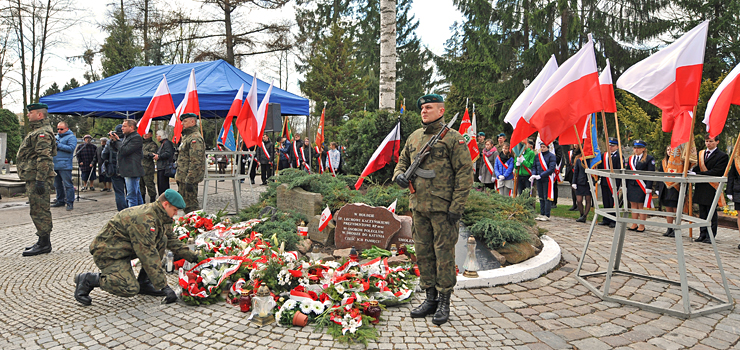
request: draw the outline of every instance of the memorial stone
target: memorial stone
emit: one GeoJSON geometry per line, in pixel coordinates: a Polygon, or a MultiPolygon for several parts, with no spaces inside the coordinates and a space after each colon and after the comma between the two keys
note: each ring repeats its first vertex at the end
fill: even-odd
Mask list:
{"type": "Polygon", "coordinates": [[[412,217],[403,215],[398,215],[397,217],[401,223],[401,228],[398,233],[393,236],[389,244],[395,244],[399,248],[405,245],[409,245],[413,246],[414,244],[412,227],[413,223],[412,217]]]}
{"type": "Polygon", "coordinates": [[[287,184],[281,184],[277,189],[277,208],[282,211],[286,211],[291,210],[302,214],[310,218],[321,213],[322,207],[322,198],[321,194],[317,193],[308,192],[298,187],[290,189],[287,184]]]}
{"type": "Polygon", "coordinates": [[[336,224],[335,235],[335,244],[338,249],[347,248],[354,246],[358,250],[368,249],[374,246],[385,249],[389,248],[391,239],[401,228],[401,223],[397,216],[389,211],[384,207],[374,207],[363,204],[347,204],[338,211],[335,215],[336,224]]]}
{"type": "Polygon", "coordinates": [[[335,226],[333,222],[334,221],[330,221],[323,231],[318,231],[321,215],[316,215],[310,218],[308,226],[308,233],[309,239],[324,246],[334,245],[334,232],[335,226]]]}

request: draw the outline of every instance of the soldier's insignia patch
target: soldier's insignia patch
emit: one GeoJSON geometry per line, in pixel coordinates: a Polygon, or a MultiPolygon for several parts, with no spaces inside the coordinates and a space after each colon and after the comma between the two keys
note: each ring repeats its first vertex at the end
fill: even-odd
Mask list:
{"type": "Polygon", "coordinates": [[[45,137],[45,135],[43,134],[39,134],[39,137],[45,137]]]}
{"type": "Polygon", "coordinates": [[[465,140],[458,140],[459,144],[464,144],[465,142],[465,140]]]}
{"type": "Polygon", "coordinates": [[[190,143],[196,143],[197,141],[198,140],[194,140],[190,143]]]}
{"type": "Polygon", "coordinates": [[[154,227],[150,227],[150,231],[153,232],[157,231],[156,230],[154,227]]]}

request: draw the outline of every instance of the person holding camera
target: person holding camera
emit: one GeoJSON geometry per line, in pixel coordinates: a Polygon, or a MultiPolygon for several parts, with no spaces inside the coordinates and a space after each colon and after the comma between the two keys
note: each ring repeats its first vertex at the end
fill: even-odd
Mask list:
{"type": "Polygon", "coordinates": [[[31,246],[26,248],[22,255],[29,256],[50,253],[52,249],[50,241],[50,236],[53,226],[49,198],[49,185],[56,174],[54,170],[53,158],[57,153],[57,146],[53,138],[53,130],[46,118],[48,114],[46,104],[36,103],[27,106],[30,132],[26,136],[19,148],[17,155],[17,169],[19,178],[24,181],[29,201],[31,218],[36,228],[37,242],[31,246]]]}
{"type": "Polygon", "coordinates": [[[182,196],[186,204],[184,210],[186,214],[199,209],[198,196],[198,184],[204,179],[205,171],[205,143],[203,138],[196,127],[197,123],[197,115],[193,113],[185,113],[180,116],[183,128],[177,163],[177,171],[175,177],[178,187],[178,191],[182,196]]]}
{"type": "MultiPolygon", "coordinates": [[[[143,151],[142,152],[143,140],[137,131],[136,121],[132,119],[126,119],[122,124],[122,131],[124,136],[120,143],[118,142],[112,144],[118,153],[118,175],[124,178],[126,189],[126,199],[128,207],[132,207],[144,204],[142,198],[139,184],[141,177],[145,175],[144,169],[142,165],[143,151]]],[[[111,137],[119,139],[117,135],[111,137]]]]}
{"type": "Polygon", "coordinates": [[[104,149],[102,154],[103,158],[107,160],[107,164],[105,167],[105,172],[110,178],[115,196],[116,207],[119,212],[128,207],[125,192],[125,181],[122,177],[118,175],[118,149],[120,148],[121,138],[123,137],[122,124],[120,124],[115,127],[115,131],[109,132],[110,140],[104,149]]]}
{"type": "Polygon", "coordinates": [[[180,209],[185,208],[185,203],[181,195],[169,188],[153,203],[126,209],[116,214],[103,228],[90,245],[89,249],[95,264],[100,269],[100,273],[86,272],[78,274],[74,280],[76,285],[74,297],[81,305],[90,306],[93,301],[89,295],[94,288],[98,287],[107,292],[122,297],[132,297],[138,294],[157,296],[164,296],[163,303],[174,303],[177,299],[177,295],[168,285],[161,261],[165,248],[171,250],[177,259],[184,259],[195,263],[199,257],[174,235],[172,227],[174,217],[180,209]],[[138,277],[134,275],[131,262],[135,258],[139,258],[142,267],[138,277]]]}

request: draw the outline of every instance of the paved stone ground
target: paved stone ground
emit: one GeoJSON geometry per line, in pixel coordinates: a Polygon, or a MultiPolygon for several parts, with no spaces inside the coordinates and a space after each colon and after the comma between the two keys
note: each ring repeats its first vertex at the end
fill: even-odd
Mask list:
{"type": "MultiPolygon", "coordinates": [[[[39,257],[21,258],[21,250],[35,240],[27,211],[21,202],[0,211],[0,290],[0,348],[56,349],[75,348],[149,349],[155,348],[220,349],[254,348],[321,349],[350,347],[335,342],[326,334],[314,332],[312,328],[252,327],[236,308],[223,304],[192,308],[183,304],[160,305],[159,298],[140,296],[127,299],[113,296],[96,289],[92,294],[93,306],[83,308],[73,298],[73,278],[78,272],[96,270],[86,247],[105,221],[114,215],[112,195],[95,194],[100,201],[76,203],[74,212],[54,211],[53,253],[39,257]]],[[[557,269],[533,281],[490,288],[456,291],[453,297],[451,322],[440,327],[432,325],[431,319],[411,319],[408,315],[410,306],[388,308],[380,325],[380,341],[369,344],[370,349],[469,348],[514,349],[717,349],[740,348],[740,312],[736,309],[686,320],[602,301],[575,280],[574,274],[589,227],[569,219],[554,218],[551,222],[542,224],[563,249],[563,264],[557,269]]],[[[679,279],[672,241],[649,229],[643,234],[629,232],[622,263],[623,270],[679,279]]],[[[720,297],[723,293],[710,245],[685,242],[685,248],[691,285],[720,297]]],[[[612,291],[629,299],[675,307],[679,292],[662,284],[619,277],[614,279],[612,291]]],[[[736,247],[740,240],[737,232],[721,229],[718,236],[720,251],[734,297],[740,296],[740,251],[736,247]]],[[[587,271],[605,270],[612,238],[612,232],[598,225],[583,268],[587,271]]],[[[229,202],[228,191],[220,190],[213,203],[222,206],[229,202]]],[[[246,188],[242,193],[245,203],[255,202],[257,195],[246,188]]],[[[693,303],[700,307],[708,303],[698,298],[693,303]]],[[[175,283],[175,276],[169,276],[171,283],[175,283]]],[[[602,283],[597,277],[592,283],[602,283]]]]}

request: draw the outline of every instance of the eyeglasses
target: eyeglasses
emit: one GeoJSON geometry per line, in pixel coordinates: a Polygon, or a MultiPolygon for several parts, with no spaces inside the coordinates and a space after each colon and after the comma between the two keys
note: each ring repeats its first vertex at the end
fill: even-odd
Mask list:
{"type": "Polygon", "coordinates": [[[57,130],[65,130],[65,128],[57,128],[57,130]]]}

